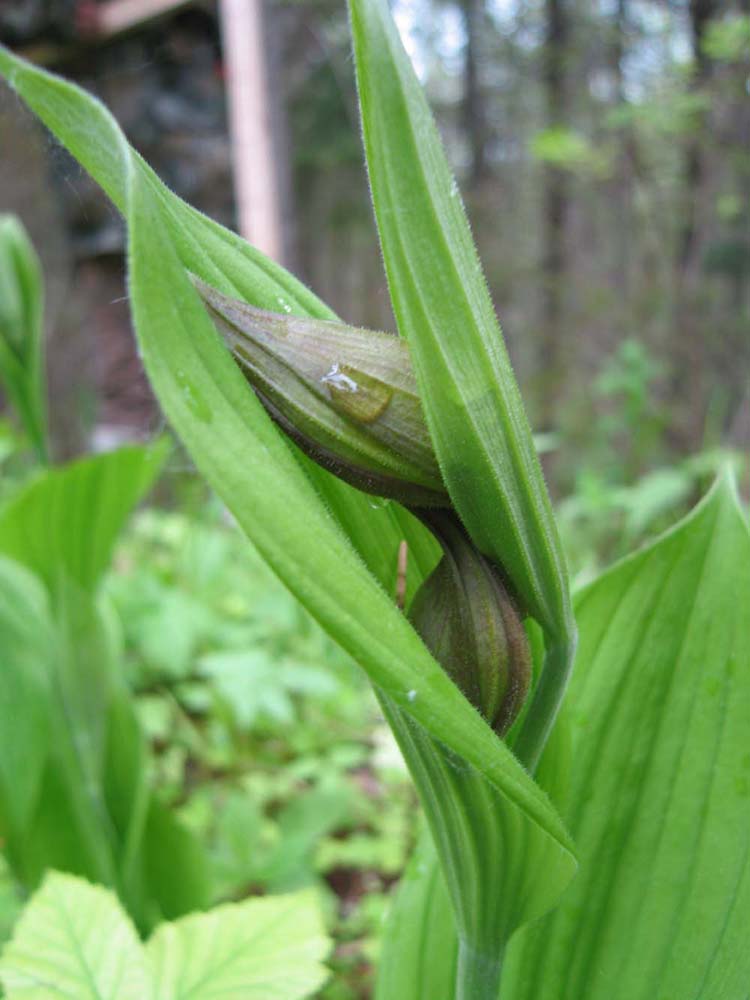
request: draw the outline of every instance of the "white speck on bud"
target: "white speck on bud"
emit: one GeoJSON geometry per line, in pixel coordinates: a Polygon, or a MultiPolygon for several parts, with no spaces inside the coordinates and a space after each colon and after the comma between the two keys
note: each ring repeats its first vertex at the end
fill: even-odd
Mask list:
{"type": "Polygon", "coordinates": [[[358,392],[358,386],[356,382],[344,373],[340,371],[340,367],[338,363],[334,363],[330,371],[319,380],[322,384],[328,384],[333,386],[341,391],[350,392],[358,392]]]}
{"type": "Polygon", "coordinates": [[[417,691],[414,689],[412,689],[407,692],[407,697],[408,701],[413,703],[417,697],[417,691]]]}

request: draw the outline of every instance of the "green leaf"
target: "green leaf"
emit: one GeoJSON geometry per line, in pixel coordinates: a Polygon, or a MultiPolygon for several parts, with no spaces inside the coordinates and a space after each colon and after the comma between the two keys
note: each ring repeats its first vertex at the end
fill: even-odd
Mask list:
{"type": "MultiPolygon", "coordinates": [[[[234,234],[220,226],[180,200],[143,164],[150,184],[163,209],[162,218],[176,252],[185,268],[220,290],[272,311],[285,311],[325,319],[336,319],[335,314],[293,276],[234,234]]],[[[103,188],[122,212],[126,210],[126,190],[130,156],[135,155],[126,144],[117,124],[103,105],[68,82],[28,64],[0,46],[0,73],[103,188]]],[[[371,511],[372,498],[366,496],[304,459],[302,465],[340,516],[362,523],[371,511]]],[[[425,530],[411,518],[412,533],[430,537],[425,530]]],[[[392,505],[380,519],[397,519],[396,506],[392,505]]],[[[395,566],[397,552],[395,547],[389,561],[395,566]]]]}
{"type": "Polygon", "coordinates": [[[567,816],[580,851],[581,871],[554,913],[521,933],[511,949],[501,997],[511,1000],[655,1000],[720,1000],[747,996],[750,971],[747,931],[750,921],[750,754],[747,747],[750,722],[750,531],[731,484],[722,480],[690,516],[656,542],[613,567],[581,594],[576,604],[582,644],[568,701],[574,733],[574,761],[567,816]]]}
{"type": "Polygon", "coordinates": [[[431,433],[449,491],[476,544],[503,565],[532,614],[552,633],[567,633],[570,617],[565,565],[531,433],[456,186],[452,177],[427,102],[402,45],[385,0],[351,0],[351,15],[364,136],[373,198],[394,309],[400,330],[409,342],[431,433]]]}
{"type": "MultiPolygon", "coordinates": [[[[95,165],[109,180],[129,162],[130,177],[125,208],[129,223],[131,299],[144,364],[167,417],[185,442],[200,471],[215,488],[276,574],[338,642],[365,668],[378,688],[422,727],[469,776],[461,807],[465,822],[472,822],[470,799],[475,793],[479,826],[465,867],[484,888],[482,915],[489,911],[504,930],[551,905],[575,869],[570,839],[546,797],[435,662],[394,603],[364,567],[308,477],[223,348],[184,268],[188,268],[216,287],[265,307],[286,281],[289,295],[296,286],[256,253],[178,202],[129,149],[110,118],[79,90],[22,65],[18,69],[9,54],[0,51],[0,69],[11,67],[15,85],[87,162],[81,129],[98,132],[91,142],[95,165]],[[520,895],[487,900],[492,890],[482,874],[482,861],[490,853],[497,871],[504,865],[520,895]],[[490,825],[484,822],[490,807],[499,815],[490,825]],[[505,824],[506,836],[497,841],[499,824],[505,824]]],[[[322,309],[301,295],[281,300],[292,308],[322,309]]],[[[478,946],[492,938],[493,964],[502,941],[485,926],[478,946]]]]}
{"type": "MultiPolygon", "coordinates": [[[[97,592],[97,583],[110,561],[115,540],[129,512],[159,471],[166,443],[150,448],[130,447],[46,471],[14,497],[0,513],[0,551],[19,559],[15,575],[33,570],[47,589],[23,606],[0,569],[0,636],[4,640],[3,661],[9,681],[18,667],[23,673],[0,700],[0,722],[7,712],[3,733],[10,738],[19,730],[0,767],[0,825],[15,876],[28,888],[34,887],[48,867],[55,866],[117,887],[138,925],[146,929],[165,916],[176,916],[208,901],[207,862],[193,837],[159,807],[148,786],[148,759],[121,670],[120,652],[113,640],[111,617],[97,592]],[[16,621],[3,632],[3,611],[16,621]]],[[[11,565],[7,556],[0,558],[0,567],[11,565]]]]}
{"type": "Polygon", "coordinates": [[[42,462],[47,460],[47,415],[44,376],[43,283],[39,261],[22,223],[15,216],[3,215],[0,219],[0,371],[8,393],[17,410],[30,441],[42,462]]]}
{"type": "MultiPolygon", "coordinates": [[[[388,915],[379,964],[376,999],[381,1000],[397,997],[401,1000],[415,1000],[442,995],[446,982],[454,981],[458,958],[458,937],[449,893],[432,837],[424,830],[388,915]]],[[[558,717],[537,769],[537,780],[559,808],[567,799],[571,760],[570,731],[568,712],[563,710],[558,717]]],[[[495,871],[495,856],[490,852],[485,855],[482,876],[493,894],[502,895],[507,875],[501,868],[495,871]]],[[[464,885],[473,886],[476,880],[461,869],[461,854],[458,850],[459,864],[453,869],[446,867],[448,879],[457,883],[453,890],[461,891],[464,885]]],[[[455,907],[459,914],[464,906],[470,917],[481,902],[467,892],[455,907]]],[[[452,812],[455,834],[465,846],[471,836],[460,829],[461,810],[454,808],[452,812]]],[[[468,781],[466,776],[456,777],[455,769],[449,766],[442,777],[449,782],[468,781]]],[[[486,838],[491,844],[491,824],[498,814],[490,808],[484,818],[488,828],[486,838]]],[[[441,778],[432,754],[426,756],[425,767],[441,778]]],[[[496,839],[505,836],[501,826],[496,831],[496,839]]],[[[475,809],[471,824],[476,831],[477,818],[475,809]]],[[[462,856],[468,859],[470,855],[465,849],[462,856]]]]}
{"type": "Polygon", "coordinates": [[[115,540],[133,507],[151,485],[165,458],[166,441],[155,447],[130,446],[110,453],[85,458],[62,467],[46,471],[14,497],[0,512],[0,550],[26,566],[42,579],[53,594],[62,581],[73,584],[85,591],[92,591],[110,561],[115,540]]]}
{"type": "Polygon", "coordinates": [[[375,1000],[419,1000],[442,997],[445,993],[446,984],[454,982],[456,977],[457,939],[450,899],[432,839],[424,829],[415,851],[403,875],[388,913],[379,960],[375,1000]]]}
{"type": "Polygon", "coordinates": [[[0,978],[7,1000],[170,1000],[300,1000],[316,991],[330,975],[323,962],[330,948],[314,892],[249,900],[223,906],[160,926],[144,948],[113,893],[73,876],[51,872],[28,903],[0,957],[0,978]]]}
{"type": "MultiPolygon", "coordinates": [[[[466,759],[460,764],[468,774],[466,798],[475,796],[480,829],[472,846],[481,854],[492,852],[497,869],[513,854],[517,868],[505,867],[520,895],[489,899],[489,884],[479,874],[479,857],[469,860],[478,893],[484,892],[482,914],[491,911],[496,919],[494,945],[499,931],[546,910],[570,877],[574,867],[569,840],[542,793],[440,669],[391,600],[363,568],[254,396],[247,393],[243,378],[221,346],[191,284],[183,272],[161,224],[158,206],[136,165],[130,207],[131,243],[131,290],[136,326],[149,376],[171,422],[187,444],[199,469],[219,492],[253,542],[288,587],[362,666],[393,704],[404,709],[444,745],[450,755],[466,759]],[[508,819],[510,810],[514,832],[497,851],[497,829],[508,819]],[[523,873],[518,870],[518,857],[524,859],[523,873]]],[[[482,927],[482,946],[492,937],[492,928],[482,927]]]]}
{"type": "Polygon", "coordinates": [[[181,823],[178,816],[163,805],[152,793],[148,801],[148,812],[141,845],[141,862],[144,880],[148,895],[159,908],[151,924],[160,919],[174,918],[209,904],[213,890],[205,848],[192,832],[181,823]]]}
{"type": "Polygon", "coordinates": [[[34,572],[46,585],[51,609],[53,633],[43,670],[55,700],[50,707],[41,702],[38,711],[47,710],[48,746],[43,790],[30,829],[16,829],[10,847],[27,883],[34,884],[49,862],[110,882],[115,874],[116,837],[103,798],[102,786],[110,706],[125,690],[111,642],[111,633],[93,590],[109,562],[115,539],[132,507],[152,481],[162,462],[164,445],[153,448],[132,447],[44,471],[0,510],[0,550],[34,572]],[[60,818],[51,807],[52,802],[65,818],[71,837],[59,836],[60,818]]]}
{"type": "Polygon", "coordinates": [[[363,130],[373,199],[394,312],[402,335],[408,340],[432,439],[448,491],[475,545],[503,567],[526,609],[542,625],[548,638],[548,656],[514,749],[521,760],[533,771],[562,700],[575,650],[575,626],[571,609],[566,566],[533,438],[484,278],[456,183],[451,174],[434,121],[385,0],[349,0],[363,130]]]}
{"type": "Polygon", "coordinates": [[[312,995],[330,975],[323,964],[331,944],[325,933],[315,893],[306,891],[296,894],[269,897],[220,906],[206,913],[192,915],[158,928],[146,947],[154,975],[154,1000],[294,1000],[312,995]]]}
{"type": "Polygon", "coordinates": [[[0,556],[0,644],[3,680],[0,686],[0,731],[4,745],[0,758],[0,834],[7,848],[25,828],[37,800],[50,738],[49,728],[52,690],[48,673],[48,664],[52,656],[54,633],[46,594],[37,580],[24,567],[0,556]]]}
{"type": "Polygon", "coordinates": [[[68,1000],[147,1000],[149,993],[149,977],[142,948],[132,925],[119,906],[115,896],[106,890],[69,875],[51,873],[29,902],[0,958],[0,978],[8,1000],[53,1000],[56,996],[68,1000]]]}

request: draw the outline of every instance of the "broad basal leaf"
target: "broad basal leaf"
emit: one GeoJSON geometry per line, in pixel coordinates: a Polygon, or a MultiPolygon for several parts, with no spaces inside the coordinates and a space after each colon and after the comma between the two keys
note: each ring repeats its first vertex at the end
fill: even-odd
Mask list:
{"type": "Polygon", "coordinates": [[[0,957],[0,981],[9,1000],[149,1000],[149,978],[143,951],[134,929],[112,893],[70,875],[51,873],[26,907],[15,929],[12,940],[6,945],[0,957]]]}
{"type": "Polygon", "coordinates": [[[750,988],[750,952],[746,940],[750,921],[750,532],[731,485],[723,481],[686,520],[649,547],[620,563],[585,590],[576,602],[582,647],[569,699],[574,735],[574,763],[567,816],[580,852],[581,870],[555,912],[521,934],[512,948],[501,997],[507,1000],[745,1000],[750,988]]]}
{"type": "Polygon", "coordinates": [[[195,914],[158,928],[148,943],[147,950],[154,981],[153,1000],[296,1000],[310,996],[325,982],[329,974],[323,963],[331,946],[324,930],[318,902],[313,891],[270,897],[220,906],[206,913],[195,914]]]}

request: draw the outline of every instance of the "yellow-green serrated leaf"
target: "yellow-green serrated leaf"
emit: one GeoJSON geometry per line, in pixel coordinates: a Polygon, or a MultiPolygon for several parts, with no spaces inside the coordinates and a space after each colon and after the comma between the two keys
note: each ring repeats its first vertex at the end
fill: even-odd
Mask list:
{"type": "Polygon", "coordinates": [[[8,1000],[150,1000],[150,982],[144,953],[134,928],[112,892],[73,876],[53,872],[46,877],[42,885],[30,900],[0,958],[0,979],[8,1000]]]}
{"type": "Polygon", "coordinates": [[[313,994],[330,976],[323,964],[332,944],[325,933],[316,892],[306,892],[248,900],[235,904],[225,904],[207,912],[194,914],[158,928],[148,942],[147,951],[154,980],[153,1000],[300,1000],[313,994]]]}

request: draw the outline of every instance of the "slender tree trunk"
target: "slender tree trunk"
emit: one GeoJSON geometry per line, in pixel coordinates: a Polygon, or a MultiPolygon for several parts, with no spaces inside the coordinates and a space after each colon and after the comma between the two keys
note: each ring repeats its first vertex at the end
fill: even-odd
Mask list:
{"type": "MultiPolygon", "coordinates": [[[[616,229],[612,234],[613,250],[613,286],[617,288],[621,298],[617,314],[623,324],[627,324],[631,318],[628,309],[630,282],[632,232],[631,227],[632,195],[632,166],[634,137],[632,129],[624,127],[619,137],[617,162],[612,181],[612,206],[616,229]]],[[[626,101],[623,68],[625,55],[628,0],[618,0],[610,30],[609,61],[613,82],[613,107],[621,107],[626,101]]]]}
{"type": "MultiPolygon", "coordinates": [[[[544,234],[542,309],[541,367],[544,373],[540,414],[542,427],[547,428],[553,425],[562,376],[561,363],[563,352],[564,324],[565,236],[568,199],[568,183],[564,170],[550,165],[544,168],[543,189],[544,234]]],[[[546,0],[547,26],[544,59],[544,79],[548,128],[564,125],[566,109],[565,78],[565,65],[569,30],[565,0],[546,0]]]]}
{"type": "MultiPolygon", "coordinates": [[[[687,196],[685,201],[678,247],[678,275],[684,276],[695,256],[698,229],[697,222],[698,197],[705,173],[704,142],[704,129],[701,124],[689,140],[686,149],[684,169],[684,184],[687,196]]],[[[711,74],[711,62],[704,50],[703,44],[708,23],[719,11],[717,0],[690,0],[690,19],[694,66],[693,88],[699,90],[705,86],[711,74]]]]}
{"type": "MultiPolygon", "coordinates": [[[[704,114],[687,140],[683,165],[683,194],[679,216],[680,221],[675,248],[672,335],[673,372],[671,382],[673,421],[670,436],[674,447],[686,452],[697,446],[701,440],[705,418],[704,389],[701,363],[703,355],[702,324],[696,300],[701,274],[701,211],[705,198],[705,187],[708,177],[706,136],[707,122],[704,114]]],[[[719,0],[690,0],[689,9],[693,59],[692,89],[697,93],[705,90],[711,77],[712,63],[704,49],[704,39],[709,22],[720,10],[719,0]]]]}
{"type": "Polygon", "coordinates": [[[472,189],[478,188],[489,173],[487,150],[488,134],[486,110],[480,75],[480,42],[485,14],[484,0],[461,0],[466,40],[464,63],[463,118],[471,155],[470,184],[472,189]]]}

